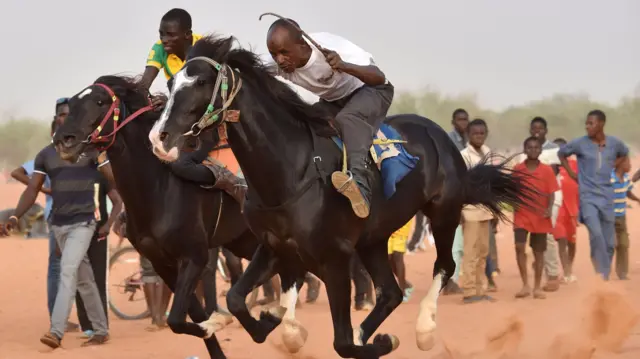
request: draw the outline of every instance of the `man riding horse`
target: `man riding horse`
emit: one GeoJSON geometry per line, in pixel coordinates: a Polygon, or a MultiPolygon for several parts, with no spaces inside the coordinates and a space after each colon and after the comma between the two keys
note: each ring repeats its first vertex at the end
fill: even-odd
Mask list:
{"type": "MultiPolygon", "coordinates": [[[[148,90],[162,68],[166,79],[170,82],[173,77],[183,66],[189,50],[195,42],[203,37],[192,32],[192,19],[189,13],[184,9],[174,8],[169,11],[162,17],[159,28],[160,40],[153,45],[148,56],[144,73],[139,83],[144,88],[148,90]]],[[[174,173],[180,177],[207,186],[213,184],[212,188],[224,190],[242,204],[246,190],[246,183],[243,179],[236,176],[225,167],[216,163],[209,163],[205,166],[201,164],[207,157],[207,153],[214,149],[215,143],[208,142],[208,146],[204,146],[191,155],[184,156],[176,163],[172,164],[171,168],[174,173]]],[[[157,109],[163,107],[167,99],[164,93],[152,96],[152,102],[157,109]]]]}
{"type": "Polygon", "coordinates": [[[361,218],[368,217],[371,198],[371,185],[366,178],[369,149],[372,144],[374,135],[385,118],[393,98],[394,88],[374,62],[372,55],[351,42],[339,36],[324,32],[311,34],[316,46],[305,39],[297,24],[293,20],[278,19],[269,28],[267,39],[268,49],[275,63],[271,67],[274,73],[311,92],[320,97],[320,101],[316,105],[321,106],[334,115],[342,131],[342,138],[347,151],[350,171],[345,174],[339,171],[334,172],[331,177],[334,187],[349,200],[356,215],[361,218]]]}

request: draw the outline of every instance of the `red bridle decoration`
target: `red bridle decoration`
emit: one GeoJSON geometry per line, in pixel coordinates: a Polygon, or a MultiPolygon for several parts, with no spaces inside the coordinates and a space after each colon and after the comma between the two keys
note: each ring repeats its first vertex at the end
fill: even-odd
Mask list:
{"type": "Polygon", "coordinates": [[[97,149],[102,152],[106,150],[114,144],[116,135],[117,132],[128,123],[138,117],[142,114],[153,109],[150,99],[149,101],[149,105],[142,108],[133,113],[119,124],[120,108],[120,99],[115,95],[114,91],[107,86],[101,83],[94,83],[93,85],[101,87],[108,93],[112,100],[112,104],[99,125],[89,136],[85,142],[95,144],[107,142],[111,139],[109,143],[104,147],[97,149]],[[107,123],[113,117],[113,130],[110,134],[102,136],[100,134],[107,123]]]}

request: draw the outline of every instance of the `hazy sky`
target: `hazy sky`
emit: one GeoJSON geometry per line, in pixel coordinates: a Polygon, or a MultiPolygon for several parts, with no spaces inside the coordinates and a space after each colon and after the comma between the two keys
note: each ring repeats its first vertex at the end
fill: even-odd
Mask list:
{"type": "MultiPolygon", "coordinates": [[[[192,14],[195,32],[234,34],[244,46],[250,45],[258,52],[265,52],[265,33],[274,17],[258,21],[258,15],[269,10],[296,19],[307,32],[328,31],[345,37],[371,53],[397,89],[412,90],[429,85],[447,93],[475,92],[484,106],[496,109],[537,99],[559,92],[586,92],[596,99],[614,103],[623,95],[631,94],[640,80],[640,1],[636,0],[460,0],[456,1],[430,0],[329,0],[317,1],[283,0],[196,1],[138,0],[83,1],[79,0],[38,1],[2,0],[3,16],[0,28],[5,37],[0,65],[3,70],[0,92],[0,111],[5,114],[26,115],[47,118],[52,115],[55,98],[75,94],[101,75],[118,73],[139,74],[144,70],[147,53],[157,38],[160,17],[173,6],[183,7],[192,14]]],[[[165,87],[162,73],[154,85],[155,90],[165,87]]]]}

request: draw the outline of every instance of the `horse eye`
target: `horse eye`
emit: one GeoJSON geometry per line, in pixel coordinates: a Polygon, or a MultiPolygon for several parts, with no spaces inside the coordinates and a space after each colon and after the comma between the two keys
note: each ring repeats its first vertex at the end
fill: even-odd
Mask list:
{"type": "Polygon", "coordinates": [[[98,106],[102,106],[103,105],[103,101],[102,100],[98,100],[97,102],[98,106]]]}
{"type": "Polygon", "coordinates": [[[201,86],[205,85],[206,81],[203,79],[198,79],[197,81],[197,85],[200,86],[201,86]]]}

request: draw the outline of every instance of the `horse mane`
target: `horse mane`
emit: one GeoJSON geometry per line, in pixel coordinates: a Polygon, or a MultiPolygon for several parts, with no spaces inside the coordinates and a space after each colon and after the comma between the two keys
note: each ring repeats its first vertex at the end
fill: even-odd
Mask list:
{"type": "MultiPolygon", "coordinates": [[[[94,83],[100,83],[105,85],[112,89],[116,95],[127,105],[129,111],[135,111],[149,105],[148,95],[148,91],[142,87],[136,77],[113,75],[106,75],[98,78],[94,83]]],[[[145,117],[156,112],[152,111],[149,111],[141,115],[145,117]]],[[[157,113],[154,119],[157,119],[157,113]]]]}
{"type": "Polygon", "coordinates": [[[338,134],[332,118],[327,112],[316,106],[312,106],[306,102],[288,85],[274,77],[258,55],[251,51],[240,47],[233,47],[236,38],[232,36],[225,37],[212,34],[204,37],[196,42],[190,50],[187,59],[200,56],[209,58],[221,64],[226,64],[234,69],[238,69],[244,82],[249,82],[258,87],[276,104],[284,108],[296,122],[310,126],[315,133],[324,137],[330,137],[338,134]]]}

